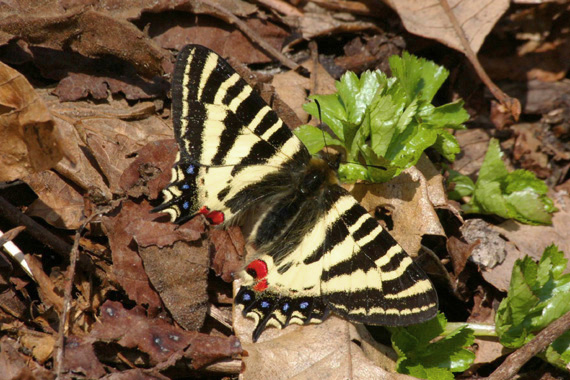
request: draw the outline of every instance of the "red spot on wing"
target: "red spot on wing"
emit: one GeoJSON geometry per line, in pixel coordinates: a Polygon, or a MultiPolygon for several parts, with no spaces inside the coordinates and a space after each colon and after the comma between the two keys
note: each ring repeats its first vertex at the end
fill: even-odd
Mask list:
{"type": "Polygon", "coordinates": [[[258,281],[256,285],[252,286],[254,290],[259,292],[263,291],[267,289],[268,285],[266,277],[268,272],[267,265],[263,260],[253,260],[246,268],[246,271],[251,275],[258,281]]]}
{"type": "Polygon", "coordinates": [[[253,287],[254,290],[259,292],[263,291],[268,288],[267,279],[264,279],[260,281],[254,286],[253,287]]]}
{"type": "Polygon", "coordinates": [[[208,207],[207,206],[203,206],[199,211],[199,213],[204,215],[213,225],[218,225],[224,222],[224,216],[223,212],[219,211],[210,211],[208,207]]]}

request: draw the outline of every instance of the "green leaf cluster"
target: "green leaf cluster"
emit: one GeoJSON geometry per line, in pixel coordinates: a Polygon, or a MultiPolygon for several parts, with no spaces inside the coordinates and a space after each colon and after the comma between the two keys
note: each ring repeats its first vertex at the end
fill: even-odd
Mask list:
{"type": "Polygon", "coordinates": [[[339,167],[339,176],[344,183],[362,180],[374,182],[384,182],[396,176],[403,170],[415,164],[425,149],[432,146],[448,160],[453,161],[460,148],[456,138],[447,130],[464,128],[463,124],[469,117],[463,106],[463,101],[458,101],[437,107],[430,103],[449,74],[446,69],[431,62],[404,52],[403,57],[393,56],[388,60],[394,77],[389,78],[379,70],[364,72],[359,78],[354,72],[346,72],[336,84],[337,93],[328,95],[315,95],[310,98],[319,102],[321,115],[315,102],[305,104],[304,109],[313,116],[319,118],[328,125],[334,136],[311,125],[303,125],[294,131],[302,141],[313,155],[327,145],[341,146],[346,150],[347,162],[339,167]],[[361,165],[362,161],[376,167],[361,165]]]}
{"type": "Polygon", "coordinates": [[[450,332],[435,342],[430,342],[435,338],[444,333],[447,322],[444,314],[438,313],[437,317],[421,324],[403,327],[390,328],[392,335],[392,345],[398,354],[397,371],[401,373],[425,379],[450,380],[454,379],[453,372],[463,372],[471,365],[475,358],[475,354],[466,348],[473,344],[474,338],[473,330],[462,326],[450,332]]]}
{"type": "MultiPolygon", "coordinates": [[[[506,347],[518,348],[534,338],[536,334],[552,322],[570,310],[570,274],[563,274],[568,261],[554,244],[546,248],[538,264],[529,257],[516,261],[512,273],[509,291],[507,296],[500,304],[495,318],[496,330],[501,343],[506,347]]],[[[545,352],[545,358],[550,362],[563,368],[570,363],[570,331],[568,331],[551,344],[545,352]]]]}
{"type": "Polygon", "coordinates": [[[476,183],[466,176],[454,171],[450,170],[449,182],[455,184],[454,189],[448,193],[449,197],[457,200],[464,196],[472,196],[468,203],[461,207],[467,213],[494,214],[509,219],[514,219],[526,224],[551,224],[551,215],[556,209],[551,199],[546,195],[548,190],[547,185],[536,177],[532,172],[525,170],[516,170],[509,173],[501,158],[502,154],[498,140],[491,139],[476,183]]]}

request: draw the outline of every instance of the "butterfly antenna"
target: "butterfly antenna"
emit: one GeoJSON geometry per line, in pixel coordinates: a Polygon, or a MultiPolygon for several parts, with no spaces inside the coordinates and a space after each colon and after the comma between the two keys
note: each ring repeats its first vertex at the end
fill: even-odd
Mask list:
{"type": "Polygon", "coordinates": [[[317,99],[313,99],[316,104],[318,111],[319,124],[321,132],[322,132],[323,140],[326,149],[327,148],[328,148],[326,141],[326,138],[325,133],[322,127],[323,123],[322,118],[322,113],[320,104],[318,100],[317,99]]]}

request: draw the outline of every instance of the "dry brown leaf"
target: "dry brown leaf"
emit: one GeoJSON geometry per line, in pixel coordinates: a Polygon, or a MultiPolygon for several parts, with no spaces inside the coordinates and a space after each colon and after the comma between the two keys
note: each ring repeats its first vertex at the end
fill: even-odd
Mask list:
{"type": "Polygon", "coordinates": [[[171,325],[159,318],[152,319],[147,317],[143,308],[138,306],[130,310],[125,310],[120,302],[107,301],[101,308],[100,322],[92,330],[90,336],[94,340],[106,342],[115,342],[126,348],[135,348],[149,355],[149,360],[152,365],[166,362],[172,358],[176,359],[169,364],[175,364],[175,360],[184,357],[190,359],[194,368],[199,368],[219,359],[234,357],[242,353],[241,345],[237,337],[216,337],[194,332],[185,331],[178,327],[171,325]]]}
{"type": "Polygon", "coordinates": [[[26,260],[35,279],[38,286],[38,292],[43,303],[48,307],[54,307],[60,315],[63,308],[63,297],[58,294],[62,292],[62,289],[57,289],[55,285],[48,275],[43,270],[41,262],[35,256],[27,254],[26,256],[26,260]]]}
{"type": "Polygon", "coordinates": [[[331,34],[363,32],[364,31],[373,31],[378,33],[382,32],[376,23],[362,21],[352,15],[346,13],[340,14],[335,14],[324,10],[311,2],[310,1],[304,9],[304,15],[301,17],[292,16],[284,17],[281,19],[290,26],[299,30],[302,34],[303,38],[309,40],[321,36],[330,36],[331,34]]]}
{"type": "Polygon", "coordinates": [[[34,191],[38,197],[29,207],[26,211],[27,215],[41,218],[54,227],[73,230],[79,228],[82,224],[85,218],[84,213],[84,200],[81,194],[80,194],[57,174],[51,171],[45,171],[33,174],[24,178],[24,180],[34,191]]]}
{"type": "MultiPolygon", "coordinates": [[[[359,184],[348,186],[353,196],[370,212],[379,207],[386,209],[390,212],[394,227],[390,232],[407,253],[413,256],[417,255],[421,245],[423,235],[432,235],[445,236],[444,232],[430,198],[439,199],[435,196],[430,197],[430,193],[438,193],[442,190],[430,190],[434,185],[430,184],[422,173],[415,167],[411,167],[395,178],[385,184],[359,184]]],[[[437,187],[442,186],[440,181],[437,187]]]]}
{"type": "Polygon", "coordinates": [[[0,115],[0,134],[3,142],[0,147],[0,181],[9,181],[21,178],[27,175],[53,167],[62,157],[58,135],[53,120],[46,107],[27,80],[17,71],[0,62],[0,115]]]}
{"type": "Polygon", "coordinates": [[[0,366],[2,379],[43,380],[50,380],[55,379],[55,374],[36,363],[35,361],[19,352],[19,344],[14,340],[6,336],[5,336],[0,339],[0,366]]]}
{"type": "MultiPolygon", "coordinates": [[[[217,15],[218,12],[212,6],[222,7],[236,16],[245,18],[257,11],[257,7],[253,4],[242,0],[212,0],[204,1],[172,0],[136,0],[134,1],[120,1],[114,4],[111,14],[116,17],[131,20],[140,18],[145,13],[160,13],[166,11],[175,11],[186,12],[192,14],[202,14],[217,15]]],[[[105,9],[105,3],[97,4],[99,7],[105,9]]]]}
{"type": "Polygon", "coordinates": [[[140,204],[128,201],[123,203],[122,209],[114,219],[105,219],[104,223],[110,232],[109,238],[113,252],[114,271],[118,280],[123,286],[131,298],[140,303],[145,301],[141,298],[142,294],[156,294],[148,285],[147,277],[176,321],[187,329],[196,330],[202,326],[207,310],[208,297],[206,292],[209,263],[209,253],[206,241],[202,239],[205,229],[202,218],[195,218],[181,226],[177,226],[171,223],[164,223],[164,216],[150,213],[151,207],[145,200],[140,204]],[[121,278],[129,267],[124,264],[135,265],[137,269],[128,274],[129,279],[121,278]]]}
{"type": "Polygon", "coordinates": [[[103,194],[106,199],[112,199],[112,195],[107,185],[104,181],[99,172],[92,164],[89,158],[85,155],[84,150],[87,150],[75,126],[69,122],[74,120],[64,119],[56,116],[55,121],[62,138],[62,145],[66,147],[66,156],[58,163],[56,168],[57,172],[86,192],[94,187],[103,194]]]}
{"type": "Polygon", "coordinates": [[[319,94],[330,94],[336,92],[335,81],[331,76],[324,68],[321,64],[317,64],[316,72],[312,72],[315,68],[309,61],[301,65],[311,72],[311,78],[307,78],[292,70],[277,74],[273,77],[272,84],[275,88],[275,91],[281,100],[291,107],[301,122],[306,123],[309,116],[306,111],[301,106],[308,102],[307,96],[312,92],[319,94]],[[316,90],[314,87],[313,77],[316,77],[316,90]]]}
{"type": "Polygon", "coordinates": [[[203,326],[208,308],[207,282],[209,269],[209,256],[208,247],[204,239],[191,243],[179,240],[170,246],[161,248],[155,245],[143,246],[139,243],[138,251],[144,263],[146,272],[151,282],[160,295],[163,302],[177,323],[188,330],[196,331],[203,326]]]}
{"type": "Polygon", "coordinates": [[[101,380],[171,380],[168,377],[164,376],[157,372],[155,373],[149,373],[149,371],[138,368],[112,373],[107,375],[101,378],[101,380]]]}
{"type": "Polygon", "coordinates": [[[56,341],[53,335],[43,333],[25,329],[20,331],[19,337],[21,345],[30,351],[36,361],[42,364],[50,358],[53,352],[56,341]]]}
{"type": "Polygon", "coordinates": [[[209,236],[215,252],[212,259],[212,268],[225,282],[232,282],[235,274],[244,267],[243,259],[245,252],[245,241],[240,228],[236,226],[231,226],[227,230],[215,229],[211,230],[209,236]]]}
{"type": "MultiPolygon", "coordinates": [[[[395,10],[401,18],[404,25],[409,32],[438,41],[461,52],[465,52],[459,37],[455,31],[448,15],[445,11],[440,0],[382,0],[395,10]]],[[[475,52],[479,51],[485,39],[495,24],[510,6],[510,0],[488,0],[484,1],[474,0],[449,0],[448,2],[454,15],[462,29],[471,48],[475,52]]]]}
{"type": "Polygon", "coordinates": [[[157,199],[160,193],[169,183],[171,179],[171,172],[178,150],[178,145],[174,139],[151,142],[139,150],[136,158],[122,174],[120,180],[120,188],[133,198],[137,198],[143,195],[150,200],[157,199]]]}
{"type": "Polygon", "coordinates": [[[160,75],[164,72],[164,66],[169,66],[168,56],[140,31],[137,27],[130,23],[113,17],[105,11],[99,12],[89,8],[85,9],[77,7],[67,12],[57,13],[57,6],[49,12],[43,12],[36,8],[32,8],[27,13],[20,10],[30,4],[26,1],[23,5],[16,3],[4,10],[0,23],[0,31],[15,38],[20,38],[28,43],[57,50],[69,50],[91,58],[98,58],[106,56],[114,56],[130,63],[142,75],[148,78],[160,75]]]}
{"type": "MultiPolygon", "coordinates": [[[[208,16],[200,16],[189,18],[187,14],[181,13],[167,19],[161,15],[151,18],[152,30],[156,30],[152,40],[165,49],[174,50],[180,50],[191,41],[195,41],[215,51],[222,57],[230,57],[244,64],[272,62],[272,58],[268,56],[253,42],[238,29],[231,27],[220,27],[220,21],[208,16]]],[[[245,21],[247,26],[253,30],[275,49],[279,50],[288,34],[286,30],[269,20],[250,19],[245,21]]]]}
{"type": "Polygon", "coordinates": [[[363,341],[352,324],[335,316],[331,316],[322,323],[303,326],[291,325],[282,330],[269,328],[262,333],[257,343],[251,343],[251,332],[254,327],[254,321],[243,317],[237,308],[234,312],[234,328],[249,356],[242,357],[245,365],[244,377],[251,380],[262,379],[271,379],[276,380],[293,378],[298,380],[319,378],[328,379],[377,379],[396,380],[413,379],[408,376],[389,372],[379,367],[366,357],[359,344],[355,343],[363,341]]]}
{"type": "Polygon", "coordinates": [[[92,118],[82,122],[86,132],[86,140],[100,167],[113,193],[120,193],[120,183],[121,175],[134,160],[133,154],[151,141],[172,137],[172,131],[156,116],[142,120],[126,121],[108,118],[92,118]]]}
{"type": "Polygon", "coordinates": [[[121,208],[112,215],[106,216],[102,218],[102,223],[108,237],[113,259],[113,274],[116,280],[124,289],[128,297],[140,305],[146,305],[155,310],[161,306],[160,298],[156,292],[151,286],[147,275],[144,269],[141,258],[138,256],[132,235],[124,231],[132,224],[138,224],[148,213],[148,207],[142,209],[135,203],[128,201],[123,203],[121,208]]]}
{"type": "Polygon", "coordinates": [[[76,163],[71,162],[67,159],[63,159],[56,169],[59,173],[85,191],[95,189],[103,194],[106,199],[112,199],[112,192],[119,193],[123,192],[119,182],[124,171],[136,158],[134,153],[150,142],[166,138],[171,138],[172,130],[155,112],[153,106],[150,110],[147,105],[141,108],[132,109],[125,101],[112,101],[111,104],[97,105],[82,103],[61,103],[54,97],[44,93],[43,97],[48,100],[49,107],[56,116],[56,121],[63,136],[68,154],[76,163]]]}
{"type": "Polygon", "coordinates": [[[167,83],[161,80],[146,81],[132,73],[132,75],[123,75],[116,77],[111,77],[112,73],[91,73],[91,75],[80,73],[68,73],[70,74],[61,80],[56,88],[53,92],[62,102],[67,101],[76,101],[90,96],[94,99],[101,100],[108,99],[109,93],[114,94],[122,93],[126,99],[133,100],[141,100],[162,97],[168,90],[167,83]]]}

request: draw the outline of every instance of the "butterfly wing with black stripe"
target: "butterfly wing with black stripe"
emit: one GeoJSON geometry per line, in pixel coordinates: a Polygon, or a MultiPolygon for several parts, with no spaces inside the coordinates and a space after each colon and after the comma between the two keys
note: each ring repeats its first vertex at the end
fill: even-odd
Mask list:
{"type": "Polygon", "coordinates": [[[271,196],[274,191],[280,190],[273,185],[281,179],[277,172],[284,170],[299,170],[311,158],[307,150],[275,113],[231,67],[228,63],[211,50],[199,45],[189,45],[180,50],[172,81],[172,107],[175,135],[180,151],[172,171],[171,183],[163,191],[164,203],[153,210],[167,212],[175,222],[181,223],[201,212],[216,224],[227,222],[254,203],[271,196]]]}
{"type": "MultiPolygon", "coordinates": [[[[257,258],[248,265],[246,280],[236,298],[236,302],[244,306],[244,313],[258,321],[253,336],[255,341],[266,326],[286,327],[289,323],[301,324],[319,322],[332,311],[350,320],[367,324],[396,326],[413,324],[432,318],[437,310],[437,296],[428,278],[389,234],[346,190],[335,184],[328,186],[320,200],[306,200],[297,213],[283,212],[283,205],[276,205],[261,216],[258,226],[270,223],[274,214],[294,215],[284,221],[286,228],[284,233],[291,243],[287,245],[281,244],[282,238],[269,239],[257,258]],[[313,227],[307,230],[307,224],[313,227]]],[[[259,240],[260,229],[253,229],[254,237],[259,240]]],[[[291,201],[282,203],[290,205],[291,201]]]]}
{"type": "Polygon", "coordinates": [[[373,324],[401,325],[423,321],[436,314],[437,298],[429,280],[400,247],[356,201],[352,196],[339,186],[336,175],[323,159],[311,158],[307,150],[268,106],[225,61],[209,49],[196,45],[188,45],[179,53],[172,84],[174,130],[180,151],[172,172],[171,184],[163,190],[164,203],[153,210],[167,212],[174,222],[181,223],[201,212],[216,225],[226,222],[245,212],[253,212],[258,216],[249,240],[257,247],[257,254],[241,274],[244,282],[234,301],[243,307],[244,314],[258,320],[252,338],[257,339],[266,326],[282,327],[289,324],[319,322],[333,311],[351,320],[373,324]]]}

